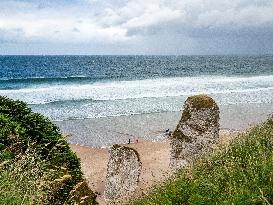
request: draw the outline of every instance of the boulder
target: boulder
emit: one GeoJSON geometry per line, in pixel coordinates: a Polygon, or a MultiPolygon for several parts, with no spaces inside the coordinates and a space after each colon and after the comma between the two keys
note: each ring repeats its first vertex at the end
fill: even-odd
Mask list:
{"type": "Polygon", "coordinates": [[[197,95],[189,97],[185,102],[183,112],[181,118],[175,130],[170,138],[171,148],[171,152],[170,167],[176,170],[182,168],[190,162],[195,160],[203,154],[211,149],[212,145],[218,142],[219,134],[219,107],[212,98],[206,95],[197,95]]]}
{"type": "Polygon", "coordinates": [[[118,145],[114,145],[110,148],[109,153],[110,155],[107,167],[107,171],[105,189],[105,200],[113,200],[124,197],[131,193],[135,191],[137,187],[141,170],[141,164],[139,156],[136,150],[123,146],[118,145]]]}
{"type": "Polygon", "coordinates": [[[85,179],[74,186],[72,190],[69,194],[68,199],[64,204],[65,205],[72,205],[70,204],[77,205],[98,205],[98,203],[96,201],[96,195],[90,190],[85,179]]]}

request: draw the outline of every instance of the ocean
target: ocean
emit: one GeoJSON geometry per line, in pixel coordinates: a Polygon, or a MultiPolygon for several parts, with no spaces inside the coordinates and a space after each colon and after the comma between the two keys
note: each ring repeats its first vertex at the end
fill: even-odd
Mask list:
{"type": "Polygon", "coordinates": [[[153,113],[174,112],[182,110],[183,102],[188,96],[201,93],[206,93],[212,96],[221,105],[232,105],[266,103],[273,103],[273,55],[266,56],[0,56],[0,95],[25,101],[31,107],[33,111],[41,113],[54,121],[61,121],[73,119],[101,118],[103,117],[153,113]]]}

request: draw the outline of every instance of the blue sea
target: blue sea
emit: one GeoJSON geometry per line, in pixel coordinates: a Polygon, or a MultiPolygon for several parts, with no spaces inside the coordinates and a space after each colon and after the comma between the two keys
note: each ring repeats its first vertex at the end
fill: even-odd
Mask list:
{"type": "Polygon", "coordinates": [[[273,55],[266,56],[0,56],[0,95],[25,101],[34,111],[43,114],[52,120],[57,121],[72,119],[100,118],[102,117],[178,111],[182,109],[183,102],[190,95],[206,93],[214,97],[220,105],[240,104],[273,103],[273,55]]]}

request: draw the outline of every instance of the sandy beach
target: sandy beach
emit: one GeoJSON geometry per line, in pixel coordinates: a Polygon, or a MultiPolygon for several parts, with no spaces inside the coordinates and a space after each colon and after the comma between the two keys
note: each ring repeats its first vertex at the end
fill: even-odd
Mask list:
{"type": "MultiPolygon", "coordinates": [[[[170,146],[167,137],[163,132],[167,129],[174,130],[181,116],[181,112],[169,112],[164,113],[159,113],[138,115],[114,117],[56,122],[62,130],[72,134],[67,140],[71,143],[71,147],[81,160],[82,169],[91,189],[99,195],[97,199],[100,204],[106,204],[103,196],[104,190],[108,158],[108,148],[113,144],[123,144],[129,147],[136,149],[140,155],[142,166],[142,171],[138,189],[135,195],[148,191],[151,186],[166,179],[170,176],[171,172],[169,168],[170,150],[170,146]],[[129,139],[131,140],[131,144],[127,144],[129,139]]],[[[254,125],[266,120],[271,113],[273,113],[273,108],[272,104],[248,104],[246,105],[237,105],[221,106],[220,135],[220,144],[228,144],[233,137],[239,132],[243,131],[254,125]]]]}
{"type": "MultiPolygon", "coordinates": [[[[131,144],[126,144],[126,146],[136,149],[139,153],[142,164],[142,169],[140,177],[139,186],[137,190],[134,194],[136,197],[148,191],[150,187],[165,180],[171,176],[171,170],[169,169],[170,151],[170,146],[167,138],[160,141],[150,141],[142,140],[137,143],[135,142],[131,144]]],[[[81,160],[82,170],[84,175],[88,182],[91,189],[98,195],[97,200],[100,204],[106,204],[103,196],[104,190],[106,173],[107,169],[108,155],[108,148],[94,148],[90,147],[71,144],[72,149],[78,156],[81,160]]],[[[220,130],[220,145],[227,144],[236,136],[236,132],[231,132],[227,130],[220,130]]]]}
{"type": "MultiPolygon", "coordinates": [[[[150,141],[141,141],[136,144],[125,145],[131,147],[137,150],[140,156],[142,164],[142,170],[138,189],[136,193],[137,194],[146,189],[157,182],[161,181],[167,177],[170,173],[169,166],[169,143],[165,140],[163,141],[154,142],[150,141]]],[[[87,147],[76,145],[71,144],[72,150],[76,152],[76,153],[81,160],[82,168],[84,174],[89,184],[90,188],[98,194],[97,201],[101,204],[105,204],[104,197],[103,197],[105,182],[108,158],[108,148],[95,148],[87,147]]]]}

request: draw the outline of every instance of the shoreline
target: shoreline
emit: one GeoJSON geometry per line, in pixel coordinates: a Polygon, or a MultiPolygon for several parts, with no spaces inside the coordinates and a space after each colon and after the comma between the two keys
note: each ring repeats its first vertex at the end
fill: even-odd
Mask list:
{"type": "MultiPolygon", "coordinates": [[[[166,129],[174,130],[181,116],[181,111],[177,112],[167,112],[135,115],[111,117],[76,120],[56,121],[54,122],[61,130],[64,135],[70,135],[67,139],[69,143],[74,144],[82,145],[90,147],[107,147],[113,144],[127,144],[128,140],[135,141],[136,139],[141,140],[156,141],[164,139],[164,134],[166,129]]],[[[220,105],[220,129],[236,130],[241,131],[266,120],[273,112],[273,103],[267,104],[251,104],[229,105],[220,105]]]]}

